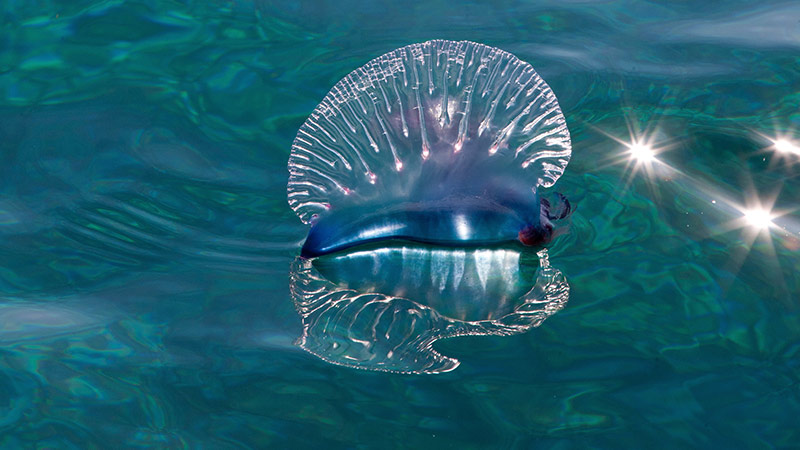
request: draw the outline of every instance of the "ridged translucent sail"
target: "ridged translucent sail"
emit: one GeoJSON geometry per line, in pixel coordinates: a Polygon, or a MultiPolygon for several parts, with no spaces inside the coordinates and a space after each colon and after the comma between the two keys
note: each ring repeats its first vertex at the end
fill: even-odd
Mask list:
{"type": "Polygon", "coordinates": [[[304,223],[311,223],[331,210],[368,210],[405,202],[415,203],[488,196],[491,202],[508,197],[531,197],[531,204],[538,205],[534,197],[537,187],[551,187],[565,170],[571,155],[570,137],[563,114],[552,91],[529,64],[502,50],[468,41],[434,40],[407,46],[376,58],[348,75],[334,86],[301,127],[293,144],[289,161],[288,202],[304,223]]]}

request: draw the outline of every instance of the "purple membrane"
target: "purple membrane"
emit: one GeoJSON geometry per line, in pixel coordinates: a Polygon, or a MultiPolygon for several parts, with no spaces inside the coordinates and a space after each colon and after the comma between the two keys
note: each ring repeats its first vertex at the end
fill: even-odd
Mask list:
{"type": "Polygon", "coordinates": [[[303,222],[313,225],[302,254],[311,257],[382,239],[402,239],[449,246],[474,246],[518,240],[529,245],[543,245],[552,237],[552,214],[545,210],[551,206],[538,195],[541,188],[551,187],[563,173],[571,154],[570,135],[555,95],[529,64],[500,49],[465,41],[434,40],[401,48],[379,57],[356,70],[335,85],[298,131],[289,160],[288,202],[303,222]]]}

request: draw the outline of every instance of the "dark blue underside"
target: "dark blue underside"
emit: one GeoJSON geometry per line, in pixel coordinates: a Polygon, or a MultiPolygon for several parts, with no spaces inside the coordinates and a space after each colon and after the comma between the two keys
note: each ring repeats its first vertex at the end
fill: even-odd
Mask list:
{"type": "Polygon", "coordinates": [[[334,210],[329,214],[320,218],[312,227],[302,249],[302,257],[313,257],[342,250],[367,243],[385,240],[398,239],[444,246],[467,247],[490,245],[517,240],[519,231],[527,227],[537,227],[540,222],[540,212],[536,197],[531,195],[531,201],[526,204],[520,202],[504,203],[474,197],[449,199],[437,202],[409,203],[384,207],[374,212],[369,206],[338,211],[334,210]]]}

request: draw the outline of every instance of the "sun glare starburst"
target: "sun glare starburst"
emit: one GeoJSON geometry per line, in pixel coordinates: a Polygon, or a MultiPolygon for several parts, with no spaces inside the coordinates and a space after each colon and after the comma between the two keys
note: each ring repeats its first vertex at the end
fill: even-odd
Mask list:
{"type": "Polygon", "coordinates": [[[800,155],[800,146],[788,139],[783,138],[779,138],[772,141],[774,149],[780,153],[800,155]]]}
{"type": "Polygon", "coordinates": [[[648,122],[641,121],[633,115],[625,115],[624,119],[627,127],[628,135],[622,136],[616,135],[600,128],[593,127],[599,132],[620,145],[614,148],[600,164],[599,168],[614,166],[624,166],[624,174],[620,188],[623,192],[628,190],[639,177],[647,185],[651,195],[656,201],[660,201],[659,181],[670,181],[680,173],[661,157],[674,147],[676,138],[668,136],[660,127],[660,120],[657,118],[648,122]]]}
{"type": "Polygon", "coordinates": [[[761,208],[755,208],[743,210],[744,218],[748,225],[759,230],[767,229],[776,225],[772,221],[775,217],[769,210],[761,208]]]}
{"type": "Polygon", "coordinates": [[[787,212],[775,210],[774,206],[778,196],[779,190],[770,195],[765,197],[761,197],[756,194],[751,186],[749,188],[750,194],[747,196],[745,204],[740,204],[730,203],[731,206],[741,214],[738,219],[734,219],[730,224],[730,229],[741,228],[746,235],[752,238],[762,234],[768,239],[772,231],[778,228],[774,220],[783,216],[787,212]]]}
{"type": "Polygon", "coordinates": [[[660,131],[657,121],[645,124],[644,128],[637,125],[637,121],[633,118],[626,117],[628,132],[627,139],[619,137],[600,129],[598,131],[620,144],[620,152],[609,157],[609,165],[624,164],[629,172],[629,181],[639,172],[643,172],[650,182],[657,177],[668,177],[671,171],[671,167],[659,158],[659,155],[671,148],[670,139],[660,131]]]}
{"type": "Polygon", "coordinates": [[[643,143],[636,142],[627,146],[630,157],[638,162],[643,163],[651,163],[656,161],[655,152],[651,146],[643,143]]]}
{"type": "MultiPolygon", "coordinates": [[[[768,135],[757,132],[759,146],[758,153],[765,153],[763,160],[770,156],[769,171],[784,170],[786,176],[771,187],[772,192],[758,192],[750,174],[745,172],[744,198],[733,198],[720,188],[719,184],[705,181],[704,173],[671,166],[671,161],[680,157],[672,158],[667,153],[678,145],[676,137],[669,137],[656,120],[639,127],[637,120],[626,117],[629,135],[625,137],[616,136],[599,128],[594,128],[618,144],[610,151],[602,168],[624,164],[622,192],[630,189],[636,176],[641,176],[648,187],[652,201],[657,205],[661,204],[662,189],[669,193],[667,201],[672,202],[676,192],[682,196],[682,203],[696,206],[687,209],[686,214],[696,213],[702,215],[695,220],[680,224],[691,230],[693,236],[717,237],[731,233],[725,270],[735,274],[740,270],[751,251],[755,251],[774,267],[780,267],[776,246],[795,252],[800,248],[800,222],[795,215],[800,209],[800,205],[793,207],[778,207],[776,203],[785,183],[798,175],[793,169],[800,159],[800,139],[797,132],[776,127],[774,134],[768,135]],[[707,207],[697,206],[706,203],[707,207]]],[[[690,146],[685,142],[682,147],[690,146]]]]}
{"type": "Polygon", "coordinates": [[[770,169],[781,166],[792,169],[797,162],[800,162],[800,141],[797,137],[797,131],[792,129],[787,129],[776,125],[772,133],[764,133],[757,131],[753,131],[757,141],[764,146],[759,149],[759,153],[770,155],[770,169]]]}

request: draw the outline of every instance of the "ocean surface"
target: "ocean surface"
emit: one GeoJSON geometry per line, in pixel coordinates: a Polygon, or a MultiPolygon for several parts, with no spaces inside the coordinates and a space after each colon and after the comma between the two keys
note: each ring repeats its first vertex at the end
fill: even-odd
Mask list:
{"type": "Polygon", "coordinates": [[[791,1],[652,2],[630,1],[472,2],[294,1],[5,1],[0,6],[0,448],[47,448],[798,448],[800,431],[800,5],[791,1]],[[297,257],[308,230],[286,203],[287,161],[297,130],[335,82],[372,59],[397,48],[431,39],[469,40],[500,48],[533,65],[557,96],[572,137],[572,160],[556,186],[574,206],[568,231],[549,246],[549,263],[568,284],[568,301],[537,327],[509,336],[463,336],[435,341],[434,350],[460,364],[438,374],[402,374],[336,365],[298,346],[305,325],[289,287],[297,278],[297,257]]]}

